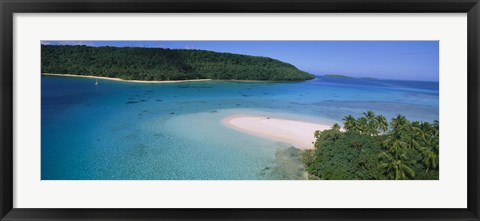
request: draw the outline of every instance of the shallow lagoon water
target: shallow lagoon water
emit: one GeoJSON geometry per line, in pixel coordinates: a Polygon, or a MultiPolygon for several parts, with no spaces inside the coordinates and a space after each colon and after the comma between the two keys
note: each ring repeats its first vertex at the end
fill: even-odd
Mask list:
{"type": "Polygon", "coordinates": [[[428,121],[438,120],[438,82],[425,82],[334,78],[318,77],[311,81],[287,83],[257,82],[215,81],[166,84],[145,84],[100,80],[96,87],[94,79],[42,76],[42,147],[41,172],[43,180],[242,180],[288,179],[305,179],[305,173],[298,159],[298,151],[290,145],[254,137],[223,126],[220,120],[232,114],[251,114],[332,124],[340,121],[346,115],[351,114],[357,117],[367,110],[372,110],[390,119],[400,113],[413,120],[428,121]]]}

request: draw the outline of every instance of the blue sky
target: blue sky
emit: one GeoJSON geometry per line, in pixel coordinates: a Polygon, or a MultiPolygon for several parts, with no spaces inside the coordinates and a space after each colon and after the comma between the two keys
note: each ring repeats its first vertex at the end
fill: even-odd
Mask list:
{"type": "Polygon", "coordinates": [[[386,79],[438,81],[439,77],[439,41],[42,41],[42,44],[105,46],[128,47],[144,47],[186,49],[198,49],[269,57],[293,64],[298,68],[316,75],[337,74],[359,77],[372,77],[386,79]]]}

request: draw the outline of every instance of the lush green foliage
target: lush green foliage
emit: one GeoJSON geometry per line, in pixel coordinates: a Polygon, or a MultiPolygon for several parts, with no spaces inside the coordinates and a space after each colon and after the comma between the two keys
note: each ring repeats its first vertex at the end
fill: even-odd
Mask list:
{"type": "Polygon", "coordinates": [[[42,73],[90,75],[108,77],[114,77],[129,80],[175,80],[198,79],[225,79],[250,80],[295,81],[313,79],[314,76],[298,69],[293,65],[269,58],[199,50],[164,49],[160,48],[129,48],[74,46],[42,45],[41,49],[42,73]]]}
{"type": "Polygon", "coordinates": [[[307,167],[309,173],[321,179],[338,180],[389,179],[416,179],[427,180],[439,178],[439,121],[431,123],[426,122],[410,121],[400,114],[388,123],[384,116],[375,114],[371,111],[367,111],[363,117],[355,118],[350,115],[344,118],[344,131],[337,123],[329,130],[315,132],[316,141],[314,150],[304,152],[302,158],[307,167]]]}

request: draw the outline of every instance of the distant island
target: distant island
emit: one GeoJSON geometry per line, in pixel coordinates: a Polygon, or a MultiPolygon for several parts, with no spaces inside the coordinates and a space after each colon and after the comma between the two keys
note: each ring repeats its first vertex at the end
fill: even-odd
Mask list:
{"type": "Polygon", "coordinates": [[[378,80],[378,78],[368,77],[354,77],[343,75],[327,74],[329,75],[323,75],[324,77],[335,78],[347,78],[356,79],[373,80],[378,80]]]}
{"type": "Polygon", "coordinates": [[[106,77],[126,80],[159,81],[191,80],[200,79],[231,80],[255,80],[278,81],[300,81],[313,79],[314,75],[305,72],[288,63],[266,57],[252,56],[228,53],[223,53],[201,50],[126,47],[122,48],[114,47],[99,47],[56,45],[41,45],[41,72],[43,73],[106,77]]]}
{"type": "Polygon", "coordinates": [[[329,74],[327,75],[323,75],[324,77],[335,78],[354,78],[349,76],[343,75],[339,75],[329,74]]]}

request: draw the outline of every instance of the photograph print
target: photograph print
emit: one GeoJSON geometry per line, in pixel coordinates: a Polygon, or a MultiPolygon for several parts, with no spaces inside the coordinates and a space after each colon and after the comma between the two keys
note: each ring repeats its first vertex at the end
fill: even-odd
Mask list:
{"type": "Polygon", "coordinates": [[[77,41],[43,40],[41,46],[41,180],[308,180],[313,183],[322,180],[439,180],[439,41],[94,41],[77,41]]]}

